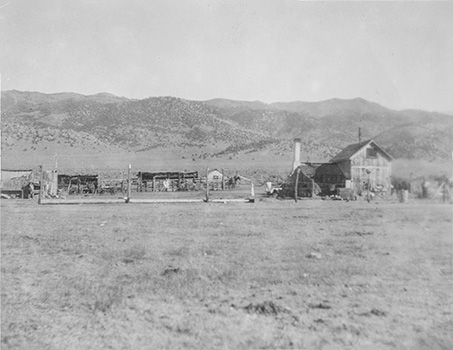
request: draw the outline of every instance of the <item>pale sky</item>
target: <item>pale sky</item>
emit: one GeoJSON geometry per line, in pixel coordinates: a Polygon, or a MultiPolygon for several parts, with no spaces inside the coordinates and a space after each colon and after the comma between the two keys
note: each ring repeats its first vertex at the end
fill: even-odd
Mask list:
{"type": "Polygon", "coordinates": [[[282,101],[317,101],[333,98],[350,98],[361,97],[394,109],[412,108],[441,111],[453,111],[453,2],[308,2],[292,0],[276,1],[138,0],[0,0],[0,64],[2,91],[11,89],[49,93],[58,92],[75,92],[87,95],[105,91],[130,98],[144,98],[152,96],[173,96],[187,99],[204,100],[218,97],[241,100],[282,101]]]}

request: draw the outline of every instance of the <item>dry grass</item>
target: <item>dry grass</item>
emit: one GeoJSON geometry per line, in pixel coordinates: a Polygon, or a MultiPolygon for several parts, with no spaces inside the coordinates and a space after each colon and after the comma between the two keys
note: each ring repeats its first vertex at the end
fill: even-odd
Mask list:
{"type": "Polygon", "coordinates": [[[185,348],[256,349],[293,348],[452,349],[452,272],[451,207],[435,203],[415,202],[405,205],[389,201],[369,204],[365,202],[291,201],[264,200],[253,204],[230,204],[74,206],[38,206],[30,201],[2,201],[2,349],[96,349],[185,348]]]}

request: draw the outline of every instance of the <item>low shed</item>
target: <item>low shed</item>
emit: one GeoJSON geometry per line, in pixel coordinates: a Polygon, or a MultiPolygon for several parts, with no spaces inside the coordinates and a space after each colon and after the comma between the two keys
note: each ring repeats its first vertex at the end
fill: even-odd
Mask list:
{"type": "Polygon", "coordinates": [[[24,198],[24,188],[31,182],[33,178],[32,169],[28,170],[20,169],[1,169],[1,192],[6,195],[20,198],[24,198]]]}

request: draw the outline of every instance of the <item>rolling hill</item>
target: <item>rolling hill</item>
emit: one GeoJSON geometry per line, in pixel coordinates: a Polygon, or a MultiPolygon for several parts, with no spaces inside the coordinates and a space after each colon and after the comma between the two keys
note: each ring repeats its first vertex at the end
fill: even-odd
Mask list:
{"type": "Polygon", "coordinates": [[[360,98],[348,100],[335,99],[318,102],[279,102],[268,104],[258,101],[238,101],[223,99],[204,101],[191,101],[173,97],[153,97],[141,100],[133,100],[104,93],[88,96],[72,93],[45,94],[37,92],[2,91],[2,164],[14,165],[25,159],[29,162],[44,157],[53,157],[55,153],[75,158],[92,155],[105,157],[121,155],[125,157],[139,157],[147,155],[174,154],[175,158],[186,159],[195,162],[199,159],[223,158],[230,159],[243,154],[260,157],[263,162],[274,157],[291,157],[293,137],[302,137],[302,151],[307,160],[327,160],[348,144],[356,142],[359,126],[362,131],[363,139],[373,138],[397,158],[437,160],[451,158],[453,126],[453,119],[450,115],[414,110],[395,111],[360,98]]]}

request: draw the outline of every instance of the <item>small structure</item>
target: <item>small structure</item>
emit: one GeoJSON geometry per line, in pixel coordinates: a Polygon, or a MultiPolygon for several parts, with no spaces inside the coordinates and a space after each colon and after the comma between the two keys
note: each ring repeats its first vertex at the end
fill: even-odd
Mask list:
{"type": "Polygon", "coordinates": [[[223,189],[224,187],[223,183],[224,179],[224,174],[216,169],[213,169],[207,173],[207,181],[213,190],[223,189]]]}
{"type": "Polygon", "coordinates": [[[39,193],[40,185],[41,172],[36,168],[35,169],[25,170],[19,170],[1,169],[1,191],[6,197],[13,198],[32,198],[39,193]]]}
{"type": "Polygon", "coordinates": [[[24,170],[22,169],[18,170],[12,169],[1,169],[1,193],[6,195],[7,197],[24,198],[24,190],[28,184],[32,181],[33,171],[32,169],[28,170],[24,170]]]}
{"type": "Polygon", "coordinates": [[[214,169],[208,172],[208,182],[217,181],[222,181],[223,177],[223,174],[219,171],[216,169],[214,169]]]}

